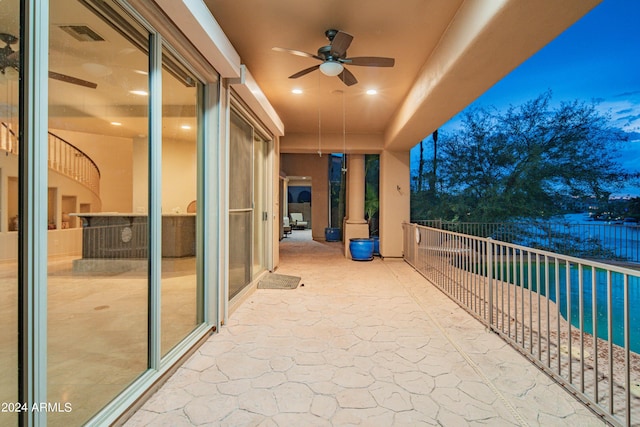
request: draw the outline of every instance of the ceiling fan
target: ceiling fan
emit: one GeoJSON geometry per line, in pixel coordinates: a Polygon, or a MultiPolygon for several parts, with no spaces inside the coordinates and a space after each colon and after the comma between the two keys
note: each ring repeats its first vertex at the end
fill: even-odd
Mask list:
{"type": "MultiPolygon", "coordinates": [[[[19,52],[12,49],[10,46],[18,42],[18,37],[5,33],[0,33],[0,41],[5,43],[5,47],[0,47],[0,73],[5,74],[7,68],[12,68],[18,71],[19,69],[19,52]]],[[[89,81],[51,71],[49,71],[49,78],[55,79],[61,81],[94,89],[97,88],[97,84],[89,81]]]]}
{"type": "Polygon", "coordinates": [[[294,79],[305,75],[318,69],[324,74],[328,76],[338,76],[341,81],[348,86],[356,84],[357,80],[353,74],[343,66],[348,65],[378,67],[393,67],[395,62],[394,58],[376,57],[347,57],[347,51],[353,39],[353,36],[345,32],[333,29],[329,29],[324,33],[331,44],[319,48],[316,55],[297,50],[275,47],[272,50],[290,53],[299,56],[313,58],[322,61],[322,63],[302,70],[288,77],[294,79]]]}

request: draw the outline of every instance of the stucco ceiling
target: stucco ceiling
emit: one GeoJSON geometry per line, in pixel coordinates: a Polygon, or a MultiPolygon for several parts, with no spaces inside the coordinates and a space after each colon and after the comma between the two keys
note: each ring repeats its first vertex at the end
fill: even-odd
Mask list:
{"type": "Polygon", "coordinates": [[[206,4],[284,123],[285,139],[292,134],[340,133],[345,119],[347,133],[382,134],[386,146],[407,149],[464,108],[501,78],[567,28],[597,4],[599,0],[536,1],[520,0],[404,0],[391,2],[387,0],[241,0],[204,0],[206,4]],[[318,48],[329,43],[323,33],[328,29],[342,30],[354,36],[347,56],[379,56],[395,58],[395,67],[385,68],[347,66],[360,82],[347,88],[337,77],[327,77],[316,71],[296,79],[288,79],[290,75],[320,62],[315,59],[274,51],[273,46],[316,54],[318,48]],[[377,89],[378,96],[365,95],[367,89],[377,89]],[[290,93],[295,87],[304,90],[299,96],[290,93]]]}
{"type": "MultiPolygon", "coordinates": [[[[595,6],[600,0],[403,0],[393,2],[384,0],[203,0],[284,124],[285,133],[282,146],[284,152],[316,152],[313,135],[341,135],[344,123],[348,135],[358,134],[362,152],[371,149],[366,135],[376,135],[377,146],[397,150],[407,150],[464,108],[501,78],[545,45],[595,6]],[[327,42],[324,32],[331,28],[345,31],[354,37],[347,56],[378,56],[395,58],[395,66],[391,68],[348,66],[359,82],[347,88],[337,77],[327,77],[316,71],[294,80],[287,77],[320,62],[315,59],[274,51],[273,46],[314,53],[327,42]],[[364,93],[368,89],[376,89],[379,93],[373,97],[364,93]],[[290,93],[295,87],[304,90],[299,96],[290,93]]],[[[130,74],[147,63],[138,64],[129,59],[136,50],[117,43],[118,35],[105,23],[71,0],[64,0],[75,7],[56,7],[51,10],[50,61],[51,70],[98,83],[97,89],[89,89],[50,79],[51,126],[130,137],[146,133],[145,99],[132,97],[127,91],[145,80],[144,74],[130,74]],[[95,44],[75,41],[59,27],[66,24],[87,24],[107,39],[98,49],[95,44]],[[94,64],[106,64],[105,73],[97,75],[94,64]],[[110,121],[123,121],[123,126],[114,129],[110,121]],[[115,104],[117,109],[106,107],[115,104]]],[[[15,93],[17,74],[8,69],[0,78],[0,93],[15,93]]],[[[179,83],[174,90],[167,90],[166,103],[180,105],[185,100],[168,98],[181,94],[179,83]]],[[[17,34],[17,22],[5,22],[6,32],[17,34]]],[[[179,127],[183,121],[177,116],[170,127],[179,127]]]]}
{"type": "Polygon", "coordinates": [[[435,46],[462,2],[461,0],[405,0],[394,2],[383,0],[354,1],[350,0],[309,1],[289,0],[270,1],[250,0],[237,1],[219,0],[206,0],[205,2],[278,113],[285,122],[286,132],[307,132],[318,127],[318,109],[324,132],[339,132],[342,128],[342,94],[343,90],[347,112],[349,132],[382,132],[399,104],[408,91],[423,63],[435,46]],[[339,29],[355,37],[348,51],[348,56],[378,56],[395,58],[395,67],[389,68],[346,66],[359,79],[356,85],[347,88],[337,77],[327,77],[316,71],[297,79],[288,79],[290,75],[321,62],[314,59],[273,51],[273,47],[289,48],[316,54],[318,48],[329,43],[324,34],[327,29],[339,29]],[[366,89],[377,89],[379,93],[377,97],[365,95],[366,89]],[[303,95],[295,95],[290,92],[294,87],[304,90],[303,95]]]}

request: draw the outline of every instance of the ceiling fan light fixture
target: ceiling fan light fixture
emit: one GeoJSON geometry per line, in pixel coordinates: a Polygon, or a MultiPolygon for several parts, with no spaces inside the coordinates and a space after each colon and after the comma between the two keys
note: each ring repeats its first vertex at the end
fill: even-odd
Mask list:
{"type": "Polygon", "coordinates": [[[338,62],[334,61],[327,61],[323,63],[322,63],[319,68],[322,73],[327,76],[336,76],[340,74],[343,70],[344,68],[342,64],[338,62]]]}

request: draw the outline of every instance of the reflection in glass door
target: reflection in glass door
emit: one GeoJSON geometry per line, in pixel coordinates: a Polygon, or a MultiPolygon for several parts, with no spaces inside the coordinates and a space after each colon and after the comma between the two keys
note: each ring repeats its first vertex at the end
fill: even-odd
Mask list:
{"type": "Polygon", "coordinates": [[[48,187],[54,189],[48,228],[48,343],[47,401],[70,405],[73,410],[47,413],[48,426],[82,425],[137,378],[148,367],[148,244],[147,209],[149,203],[147,169],[148,160],[148,88],[149,64],[148,45],[149,33],[113,1],[93,2],[100,8],[91,10],[74,0],[50,0],[50,70],[58,74],[49,79],[49,160],[48,187]],[[75,228],[69,226],[78,222],[84,226],[75,228]],[[110,19],[118,15],[118,24],[110,19]]]}
{"type": "MultiPolygon", "coordinates": [[[[18,402],[18,290],[18,231],[19,225],[18,198],[19,170],[18,163],[20,154],[18,149],[19,73],[14,67],[7,67],[0,75],[0,146],[0,196],[2,200],[0,215],[0,366],[0,400],[3,404],[18,402]]],[[[0,16],[2,20],[2,34],[0,34],[0,47],[7,59],[14,55],[13,64],[20,70],[19,55],[11,53],[17,51],[20,32],[20,6],[18,0],[0,1],[0,16]]],[[[0,425],[18,425],[18,412],[2,410],[0,414],[0,425]]]]}
{"type": "Polygon", "coordinates": [[[197,148],[202,85],[180,62],[166,47],[163,51],[163,81],[162,178],[162,224],[161,335],[161,352],[163,356],[204,320],[197,317],[202,311],[197,308],[202,305],[202,293],[198,283],[196,256],[197,242],[197,189],[198,175],[197,148]]]}

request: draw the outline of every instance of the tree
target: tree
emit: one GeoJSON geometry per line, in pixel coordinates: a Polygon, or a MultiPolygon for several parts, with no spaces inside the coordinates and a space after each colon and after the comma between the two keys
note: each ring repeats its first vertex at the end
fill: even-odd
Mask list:
{"type": "Polygon", "coordinates": [[[416,190],[418,193],[422,192],[422,188],[424,173],[424,166],[425,162],[424,157],[424,139],[419,142],[419,158],[418,173],[416,179],[416,190]]]}
{"type": "Polygon", "coordinates": [[[428,205],[431,213],[439,213],[443,219],[459,219],[467,221],[501,221],[517,218],[544,218],[562,212],[562,198],[589,195],[601,197],[622,184],[625,174],[615,157],[618,147],[625,138],[624,132],[609,125],[609,118],[596,110],[595,105],[576,101],[551,108],[551,94],[547,92],[519,107],[511,107],[503,113],[494,109],[472,109],[464,114],[462,126],[457,132],[440,137],[437,177],[431,179],[437,180],[441,189],[437,194],[422,193],[423,205],[428,205]]]}
{"type": "Polygon", "coordinates": [[[437,197],[436,196],[437,172],[438,160],[437,150],[438,148],[437,142],[438,140],[438,128],[432,133],[433,143],[433,150],[432,165],[432,169],[429,175],[429,195],[433,198],[437,197]]]}
{"type": "Polygon", "coordinates": [[[369,225],[369,231],[371,235],[378,235],[378,219],[377,214],[379,210],[379,155],[365,155],[365,217],[369,225]]]}

